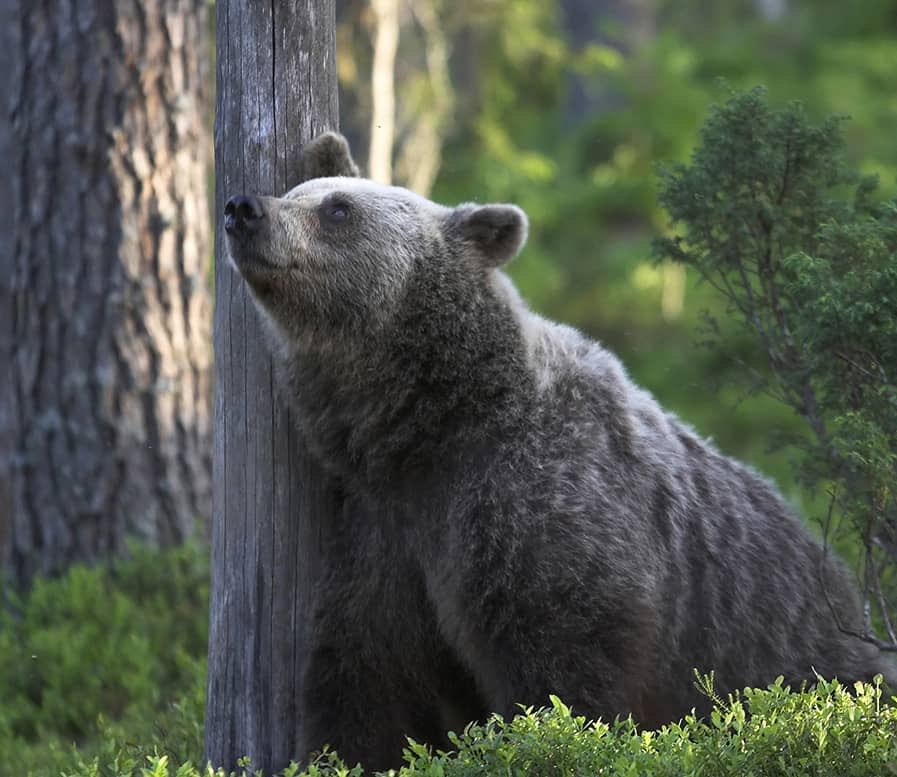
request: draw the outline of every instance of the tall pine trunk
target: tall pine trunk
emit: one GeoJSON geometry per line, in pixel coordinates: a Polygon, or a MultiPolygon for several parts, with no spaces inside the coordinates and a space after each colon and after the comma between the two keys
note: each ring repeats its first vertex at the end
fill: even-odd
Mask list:
{"type": "Polygon", "coordinates": [[[209,256],[207,98],[207,0],[80,0],[73,2],[15,0],[4,7],[0,36],[6,86],[0,146],[7,169],[0,183],[3,197],[0,255],[0,551],[6,578],[25,585],[35,574],[53,574],[73,561],[90,560],[121,551],[129,538],[160,544],[182,541],[211,510],[211,466],[209,300],[206,269],[209,256]]]}
{"type": "Polygon", "coordinates": [[[269,4],[244,0],[218,0],[217,11],[216,205],[217,209],[215,342],[216,374],[213,529],[208,698],[206,712],[206,757],[216,766],[234,767],[238,758],[248,755],[254,767],[272,774],[306,753],[299,752],[302,722],[299,708],[319,544],[329,515],[339,508],[339,498],[302,447],[288,411],[276,393],[272,362],[260,323],[242,280],[230,266],[219,218],[227,198],[238,193],[281,194],[298,182],[301,145],[338,122],[333,0],[275,0],[269,4]]]}

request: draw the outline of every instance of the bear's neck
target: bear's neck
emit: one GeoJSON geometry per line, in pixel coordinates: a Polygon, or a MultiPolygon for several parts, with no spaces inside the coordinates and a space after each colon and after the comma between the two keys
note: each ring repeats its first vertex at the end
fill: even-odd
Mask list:
{"type": "Polygon", "coordinates": [[[426,304],[433,297],[423,289],[408,296],[423,302],[408,305],[391,330],[335,352],[293,351],[286,390],[298,413],[302,430],[314,454],[331,470],[365,491],[406,490],[410,481],[420,482],[431,476],[450,477],[452,471],[469,470],[471,462],[488,455],[489,448],[509,434],[528,413],[534,390],[518,319],[510,309],[491,298],[489,289],[453,289],[456,299],[445,299],[446,289],[437,304],[426,304]]]}

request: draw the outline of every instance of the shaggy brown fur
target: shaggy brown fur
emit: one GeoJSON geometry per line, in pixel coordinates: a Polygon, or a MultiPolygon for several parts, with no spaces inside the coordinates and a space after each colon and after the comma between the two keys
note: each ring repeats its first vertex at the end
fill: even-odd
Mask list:
{"type": "Polygon", "coordinates": [[[342,138],[327,134],[308,149],[308,169],[338,174],[301,184],[281,198],[235,197],[225,214],[232,257],[269,325],[286,397],[295,406],[309,447],[367,510],[334,517],[339,539],[329,549],[304,703],[307,747],[329,744],[370,769],[397,764],[406,733],[441,745],[443,732],[492,711],[513,715],[517,704],[544,705],[553,693],[589,717],[627,715],[650,727],[707,706],[693,686],[693,669],[714,670],[718,691],[769,684],[778,674],[795,684],[819,675],[850,681],[893,670],[873,647],[839,630],[829,599],[843,626],[861,629],[859,598],[838,561],[825,555],[769,482],[718,451],[629,380],[616,357],[576,331],[533,315],[497,267],[514,256],[526,239],[524,213],[512,205],[443,207],[406,191],[343,175],[356,171],[342,138]]]}

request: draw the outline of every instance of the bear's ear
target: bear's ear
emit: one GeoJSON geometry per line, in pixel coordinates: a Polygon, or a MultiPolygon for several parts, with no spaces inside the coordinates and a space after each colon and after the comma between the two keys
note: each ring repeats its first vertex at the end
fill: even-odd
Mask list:
{"type": "Polygon", "coordinates": [[[496,204],[484,205],[464,204],[453,209],[448,219],[447,232],[450,236],[474,247],[481,258],[484,266],[492,268],[500,266],[516,256],[526,241],[528,230],[528,220],[523,210],[512,204],[496,204]]]}
{"type": "Polygon", "coordinates": [[[342,176],[351,177],[359,177],[359,169],[352,158],[348,142],[341,134],[330,131],[318,136],[306,144],[301,151],[300,162],[300,182],[317,178],[342,176]]]}

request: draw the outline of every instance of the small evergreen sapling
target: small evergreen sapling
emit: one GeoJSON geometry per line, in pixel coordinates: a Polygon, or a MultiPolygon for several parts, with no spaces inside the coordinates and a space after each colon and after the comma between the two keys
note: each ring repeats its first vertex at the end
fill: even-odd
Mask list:
{"type": "MultiPolygon", "coordinates": [[[[805,451],[798,474],[805,484],[828,491],[828,509],[820,517],[828,541],[837,521],[847,526],[859,548],[859,573],[867,614],[864,638],[884,648],[897,651],[897,384],[897,203],[876,200],[877,178],[861,176],[844,164],[840,117],[832,117],[815,127],[808,121],[798,103],[773,111],[762,88],[731,96],[728,102],[711,110],[690,165],[671,165],[661,171],[660,202],[671,215],[677,235],[656,242],[657,255],[691,267],[723,296],[736,325],[749,332],[762,348],[768,370],[746,369],[751,389],[766,392],[793,408],[806,422],[811,432],[800,443],[805,451]]],[[[724,348],[718,328],[710,321],[711,343],[724,348]]]]}

